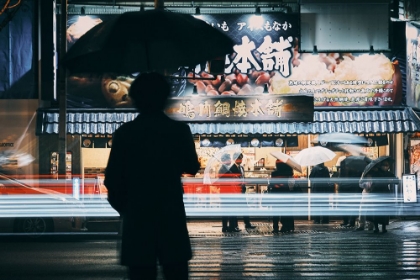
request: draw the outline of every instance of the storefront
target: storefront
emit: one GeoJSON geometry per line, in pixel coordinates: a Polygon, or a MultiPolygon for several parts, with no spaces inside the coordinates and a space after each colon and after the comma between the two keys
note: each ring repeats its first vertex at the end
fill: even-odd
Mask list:
{"type": "MultiPolygon", "coordinates": [[[[301,26],[305,17],[300,13],[266,12],[255,19],[255,13],[223,13],[216,9],[205,15],[202,8],[201,15],[203,20],[229,34],[236,42],[234,54],[226,56],[224,75],[215,76],[215,80],[183,79],[172,79],[172,96],[167,112],[171,117],[188,123],[196,140],[198,153],[204,170],[206,161],[217,150],[228,143],[240,143],[247,158],[246,166],[249,171],[261,170],[261,163],[266,170],[274,169],[274,158],[270,156],[270,151],[280,150],[293,154],[311,145],[318,134],[334,132],[343,132],[363,135],[372,140],[369,146],[364,147],[366,154],[375,157],[386,154],[395,158],[395,174],[406,173],[405,135],[420,131],[420,121],[415,111],[404,104],[405,66],[405,56],[396,58],[392,49],[382,51],[359,48],[337,46],[332,50],[322,49],[322,45],[312,38],[318,45],[318,51],[310,52],[304,50],[309,44],[301,26]]],[[[110,74],[97,78],[90,76],[73,76],[68,79],[67,104],[67,145],[70,156],[68,174],[81,176],[101,174],[104,170],[112,142],[112,134],[121,124],[134,119],[137,115],[127,96],[130,84],[135,77],[110,74]]],[[[50,142],[52,147],[56,147],[59,124],[59,108],[43,107],[38,109],[37,130],[40,143],[50,142]]],[[[69,48],[78,38],[80,25],[91,27],[116,15],[111,13],[101,14],[95,9],[85,8],[83,14],[69,14],[68,30],[69,48]]],[[[52,157],[56,151],[40,151],[40,174],[53,174],[58,169],[52,157]]],[[[206,65],[197,65],[194,69],[182,68],[172,75],[208,78],[212,76],[206,65]]],[[[343,151],[336,150],[337,158],[326,164],[332,171],[343,151]]],[[[308,176],[306,171],[298,176],[308,176]]]]}

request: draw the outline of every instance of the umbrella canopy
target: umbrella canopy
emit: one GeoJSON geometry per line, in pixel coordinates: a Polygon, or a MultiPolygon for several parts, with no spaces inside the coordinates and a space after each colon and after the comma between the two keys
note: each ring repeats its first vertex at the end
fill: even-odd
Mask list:
{"type": "Polygon", "coordinates": [[[225,34],[201,20],[197,19],[190,15],[170,12],[159,9],[134,12],[126,12],[113,19],[98,24],[87,32],[69,49],[64,58],[64,63],[71,73],[101,73],[112,72],[122,74],[128,74],[154,71],[158,72],[169,71],[175,71],[181,66],[187,66],[192,67],[212,59],[222,57],[233,52],[234,42],[225,34]]]}
{"type": "Polygon", "coordinates": [[[326,133],[328,134],[323,134],[318,137],[313,141],[315,142],[336,143],[350,144],[360,143],[368,143],[368,140],[364,137],[352,134],[346,133],[326,133]]]}
{"type": "Polygon", "coordinates": [[[336,154],[330,150],[326,148],[318,146],[314,146],[316,147],[312,147],[304,149],[297,154],[294,158],[296,162],[302,166],[311,166],[328,161],[329,161],[335,158],[336,154]]]}
{"type": "Polygon", "coordinates": [[[206,167],[204,171],[203,184],[212,184],[217,181],[219,177],[228,172],[230,167],[235,163],[235,161],[241,153],[241,147],[238,143],[234,145],[229,145],[222,148],[213,155],[207,162],[206,167]]]}
{"type": "Polygon", "coordinates": [[[363,179],[371,170],[382,162],[386,160],[392,159],[389,157],[391,156],[381,156],[376,159],[371,161],[365,168],[362,174],[361,179],[363,179]]]}
{"type": "Polygon", "coordinates": [[[355,156],[359,156],[364,154],[364,152],[361,146],[356,145],[352,144],[340,144],[336,146],[342,150],[348,152],[352,155],[355,156]]]}
{"type": "Polygon", "coordinates": [[[302,168],[301,167],[291,156],[286,154],[279,151],[274,151],[276,152],[270,152],[270,154],[279,160],[285,163],[294,169],[300,172],[302,172],[302,168]]]}
{"type": "Polygon", "coordinates": [[[348,156],[340,163],[340,167],[344,168],[342,169],[344,170],[340,170],[340,177],[356,177],[360,178],[360,177],[367,166],[367,165],[371,163],[372,160],[365,156],[348,156]]]}

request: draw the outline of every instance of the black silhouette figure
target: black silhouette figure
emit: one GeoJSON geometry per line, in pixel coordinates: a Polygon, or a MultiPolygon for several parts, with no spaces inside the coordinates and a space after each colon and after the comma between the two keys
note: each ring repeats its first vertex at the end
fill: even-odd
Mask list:
{"type": "MultiPolygon", "coordinates": [[[[231,166],[229,170],[231,174],[232,177],[237,178],[240,180],[241,193],[244,194],[246,193],[246,186],[243,182],[244,178],[244,169],[242,165],[243,154],[241,152],[240,154],[236,153],[232,156],[235,158],[235,163],[231,166]]],[[[246,230],[247,229],[254,229],[257,227],[253,225],[252,226],[249,215],[248,217],[246,214],[243,218],[246,230]]],[[[236,231],[234,232],[240,231],[238,227],[237,220],[236,222],[236,226],[232,225],[231,230],[232,231],[236,231]]],[[[246,204],[246,199],[244,199],[244,196],[241,196],[241,202],[242,204],[246,204]]]]}
{"type": "MultiPolygon", "coordinates": [[[[221,158],[222,164],[218,172],[218,178],[222,179],[227,178],[227,179],[232,178],[232,172],[229,170],[231,165],[232,161],[230,154],[223,154],[221,158]]],[[[241,231],[241,230],[237,228],[238,223],[237,222],[237,217],[224,215],[223,217],[222,215],[222,232],[237,232],[241,231]]],[[[223,185],[223,184],[219,186],[223,189],[224,194],[225,193],[227,192],[227,188],[229,188],[229,191],[232,186],[228,185],[230,184],[223,185]]],[[[223,202],[222,207],[224,207],[224,203],[223,202]]]]}
{"type": "Polygon", "coordinates": [[[330,175],[328,168],[327,168],[324,163],[319,163],[312,168],[309,178],[311,179],[311,192],[319,195],[313,200],[313,204],[315,207],[313,219],[315,224],[329,224],[328,203],[328,195],[334,193],[334,185],[329,181],[330,175]]]}
{"type": "Polygon", "coordinates": [[[163,113],[166,101],[170,94],[171,88],[165,77],[156,73],[146,73],[138,76],[131,86],[129,94],[140,112],[139,116],[134,120],[126,123],[117,129],[113,137],[113,143],[105,175],[105,184],[108,190],[108,200],[111,206],[122,216],[122,236],[120,252],[121,264],[129,267],[130,279],[155,279],[157,275],[157,260],[161,266],[166,279],[188,279],[188,261],[193,257],[186,222],[186,216],[183,200],[183,188],[181,180],[182,173],[195,174],[200,168],[192,135],[188,125],[171,119],[163,113]]]}
{"type": "MultiPolygon", "coordinates": [[[[278,159],[276,162],[276,170],[271,173],[271,178],[282,178],[283,180],[277,184],[271,183],[268,187],[268,193],[281,193],[285,194],[293,192],[289,186],[288,178],[293,178],[293,168],[278,159]]],[[[273,229],[272,233],[287,232],[292,232],[295,230],[294,223],[294,217],[291,215],[284,215],[280,216],[273,216],[273,229]],[[279,231],[279,221],[281,222],[282,227],[279,231]]]]}

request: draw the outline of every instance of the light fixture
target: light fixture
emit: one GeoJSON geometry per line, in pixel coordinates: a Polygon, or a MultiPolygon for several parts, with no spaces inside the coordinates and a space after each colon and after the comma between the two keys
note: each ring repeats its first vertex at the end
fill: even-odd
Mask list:
{"type": "Polygon", "coordinates": [[[318,55],[318,50],[316,45],[314,45],[313,49],[313,53],[311,54],[318,55]]]}
{"type": "Polygon", "coordinates": [[[196,7],[195,11],[195,15],[201,15],[200,7],[196,7]]]}
{"type": "Polygon", "coordinates": [[[369,55],[374,55],[375,54],[373,45],[370,46],[369,55]]]}
{"type": "Polygon", "coordinates": [[[255,9],[255,13],[250,17],[249,16],[248,28],[250,28],[252,30],[256,30],[263,29],[264,23],[264,21],[263,16],[262,16],[260,7],[257,6],[255,9]]]}
{"type": "Polygon", "coordinates": [[[278,147],[282,147],[284,143],[284,140],[281,138],[277,138],[275,141],[275,146],[278,147]]]}
{"type": "Polygon", "coordinates": [[[268,84],[266,83],[264,84],[264,88],[263,92],[264,94],[268,94],[269,92],[268,88],[268,84]]]}

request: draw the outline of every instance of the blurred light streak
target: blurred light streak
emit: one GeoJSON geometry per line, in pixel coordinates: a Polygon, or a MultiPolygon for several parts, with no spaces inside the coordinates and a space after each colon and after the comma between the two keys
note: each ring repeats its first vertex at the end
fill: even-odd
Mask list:
{"type": "MultiPolygon", "coordinates": [[[[361,188],[359,193],[312,193],[307,180],[300,178],[247,178],[239,183],[237,179],[220,179],[210,185],[203,185],[203,178],[183,178],[184,189],[187,190],[184,195],[184,203],[187,216],[192,217],[239,216],[306,216],[315,215],[317,211],[327,212],[329,216],[359,215],[360,205],[362,199],[361,188]],[[261,191],[262,187],[266,187],[270,184],[280,184],[302,190],[299,192],[269,193],[261,191]],[[226,193],[234,186],[238,187],[243,183],[254,191],[251,193],[226,193]],[[220,192],[210,193],[210,187],[220,192]]],[[[118,213],[109,205],[106,193],[98,194],[80,194],[80,199],[75,199],[72,195],[60,192],[65,184],[72,184],[67,179],[52,179],[47,176],[23,176],[16,179],[7,177],[0,174],[0,217],[74,217],[78,216],[91,217],[117,217],[118,213]]],[[[380,194],[371,193],[363,198],[363,208],[367,215],[386,215],[390,216],[420,214],[420,209],[417,203],[403,203],[403,198],[392,194],[380,194]]],[[[359,179],[341,178],[328,178],[316,181],[327,183],[359,182],[359,179]]],[[[96,182],[96,178],[86,178],[81,180],[83,184],[93,186],[96,182]]],[[[397,185],[400,180],[374,179],[397,185]]],[[[138,200],[140,206],[142,200],[148,200],[147,196],[139,196],[138,200]]]]}
{"type": "MultiPolygon", "coordinates": [[[[361,196],[356,194],[344,195],[318,194],[314,195],[302,194],[184,194],[184,203],[187,216],[241,216],[245,215],[258,216],[287,216],[291,215],[298,216],[306,216],[308,212],[327,211],[330,216],[359,215],[361,196]]],[[[68,195],[59,200],[52,199],[47,195],[5,195],[0,197],[0,217],[34,217],[97,216],[113,217],[118,215],[116,211],[111,208],[104,196],[97,195],[86,197],[81,196],[79,201],[68,195]]],[[[402,204],[402,200],[389,196],[371,194],[364,201],[363,207],[368,215],[395,215],[405,208],[411,205],[402,204]]],[[[139,201],[146,199],[148,197],[139,197],[139,201]]]]}

